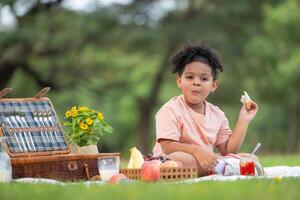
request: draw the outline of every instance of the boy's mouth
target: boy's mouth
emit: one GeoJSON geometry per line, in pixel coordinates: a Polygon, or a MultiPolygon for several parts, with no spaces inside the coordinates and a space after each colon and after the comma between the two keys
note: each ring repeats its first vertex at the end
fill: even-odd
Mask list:
{"type": "Polygon", "coordinates": [[[201,92],[196,90],[192,90],[192,94],[195,95],[200,95],[201,93],[201,92]]]}

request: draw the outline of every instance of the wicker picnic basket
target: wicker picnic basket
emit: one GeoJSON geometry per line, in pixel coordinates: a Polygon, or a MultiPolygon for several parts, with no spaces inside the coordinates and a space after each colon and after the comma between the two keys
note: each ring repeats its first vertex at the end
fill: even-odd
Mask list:
{"type": "Polygon", "coordinates": [[[0,91],[0,136],[4,136],[7,138],[6,145],[6,150],[11,158],[13,171],[13,178],[33,177],[44,178],[50,178],[64,181],[87,180],[96,175],[99,175],[97,165],[97,158],[108,156],[119,156],[119,153],[102,153],[90,155],[70,154],[70,149],[67,143],[53,105],[48,97],[43,97],[51,88],[43,88],[38,94],[31,98],[2,98],[13,90],[10,88],[6,88],[0,91]]]}
{"type": "Polygon", "coordinates": [[[40,178],[47,178],[65,181],[89,180],[93,177],[99,175],[97,164],[97,158],[101,157],[114,156],[119,156],[119,153],[99,153],[101,154],[83,155],[72,154],[60,155],[43,156],[28,158],[12,158],[13,174],[13,178],[33,177],[40,178]]]}
{"type": "MultiPolygon", "coordinates": [[[[197,178],[197,170],[196,166],[187,166],[183,167],[164,167],[160,168],[160,177],[162,180],[169,181],[173,181],[182,180],[186,179],[197,178]]],[[[142,169],[121,169],[120,172],[125,175],[130,179],[136,180],[140,180],[141,178],[140,174],[141,170],[142,169]]]]}

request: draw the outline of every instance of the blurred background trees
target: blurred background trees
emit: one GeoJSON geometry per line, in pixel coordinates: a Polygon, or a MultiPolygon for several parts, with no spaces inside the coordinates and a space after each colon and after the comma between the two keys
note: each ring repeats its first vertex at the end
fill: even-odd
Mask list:
{"type": "Polygon", "coordinates": [[[11,87],[15,89],[8,97],[31,97],[42,87],[49,86],[53,88],[49,94],[62,121],[66,110],[75,105],[85,105],[103,111],[104,116],[114,129],[114,134],[105,136],[100,143],[100,151],[120,151],[126,154],[131,146],[137,146],[145,154],[150,152],[155,142],[155,114],[162,104],[172,97],[180,93],[175,83],[175,75],[172,76],[168,59],[186,41],[205,41],[219,52],[226,68],[220,76],[220,88],[208,99],[226,112],[233,130],[241,104],[239,100],[244,89],[259,103],[260,111],[250,126],[242,151],[248,151],[258,142],[262,142],[264,153],[299,152],[300,130],[300,97],[299,93],[300,85],[300,44],[300,27],[299,0],[262,0],[244,1],[230,0],[226,1],[186,0],[117,1],[106,4],[107,1],[90,1],[89,7],[80,11],[72,9],[72,1],[54,0],[2,0],[0,4],[0,88],[11,87]],[[4,25],[5,15],[8,11],[13,18],[11,25],[4,25]]]}

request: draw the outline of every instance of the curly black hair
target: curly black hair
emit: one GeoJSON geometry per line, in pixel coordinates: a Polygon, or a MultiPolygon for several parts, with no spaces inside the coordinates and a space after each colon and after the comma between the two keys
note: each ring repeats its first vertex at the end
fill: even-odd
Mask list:
{"type": "Polygon", "coordinates": [[[223,71],[223,67],[221,63],[217,52],[213,49],[209,47],[204,43],[198,44],[188,43],[184,45],[182,49],[181,49],[173,55],[171,56],[170,61],[172,68],[172,73],[176,73],[180,76],[181,76],[183,72],[186,65],[193,62],[198,61],[206,64],[210,66],[212,70],[213,79],[216,80],[218,76],[218,73],[223,71]]]}

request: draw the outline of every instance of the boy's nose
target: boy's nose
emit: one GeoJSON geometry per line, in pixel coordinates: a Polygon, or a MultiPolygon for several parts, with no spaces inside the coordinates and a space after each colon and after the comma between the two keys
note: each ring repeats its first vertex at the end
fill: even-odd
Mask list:
{"type": "Polygon", "coordinates": [[[193,83],[194,86],[200,86],[200,83],[193,83]]]}

